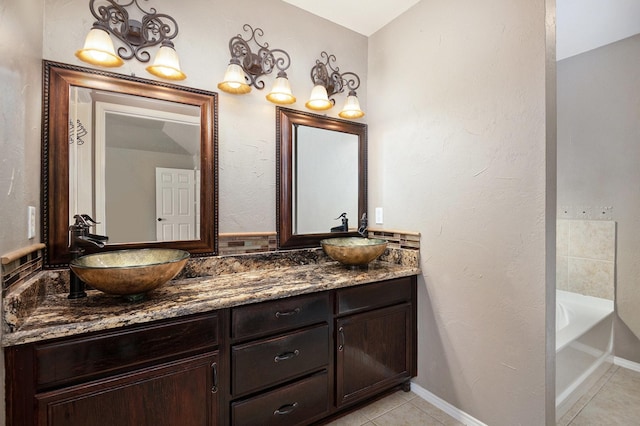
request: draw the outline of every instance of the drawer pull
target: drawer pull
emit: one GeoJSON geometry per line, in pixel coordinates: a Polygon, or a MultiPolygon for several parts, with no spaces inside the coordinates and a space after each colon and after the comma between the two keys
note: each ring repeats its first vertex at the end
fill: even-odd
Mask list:
{"type": "Polygon", "coordinates": [[[343,351],[344,347],[344,330],[342,326],[340,327],[339,327],[338,331],[340,339],[340,343],[338,347],[339,352],[340,351],[343,351]]]}
{"type": "Polygon", "coordinates": [[[215,362],[211,364],[212,372],[212,385],[211,392],[215,394],[218,390],[218,380],[217,367],[217,363],[215,362]]]}
{"type": "Polygon", "coordinates": [[[299,350],[296,349],[295,351],[286,352],[278,355],[274,357],[274,362],[278,363],[278,362],[287,360],[295,357],[299,355],[299,350]]]}
{"type": "Polygon", "coordinates": [[[282,406],[274,411],[273,415],[287,415],[291,413],[297,408],[298,404],[299,403],[295,402],[292,404],[287,404],[282,406]]]}
{"type": "Polygon", "coordinates": [[[296,307],[296,308],[290,311],[282,312],[278,311],[274,314],[276,318],[292,316],[297,314],[300,313],[301,309],[298,307],[296,307]]]}

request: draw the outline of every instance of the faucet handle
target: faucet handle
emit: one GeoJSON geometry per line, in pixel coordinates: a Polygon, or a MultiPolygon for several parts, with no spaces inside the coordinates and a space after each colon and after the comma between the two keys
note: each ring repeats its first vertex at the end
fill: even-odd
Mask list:
{"type": "Polygon", "coordinates": [[[94,224],[98,224],[101,223],[96,221],[87,214],[81,214],[82,218],[88,223],[94,224]]]}
{"type": "Polygon", "coordinates": [[[86,214],[77,214],[73,216],[76,221],[74,225],[77,227],[89,227],[93,225],[100,223],[98,222],[97,222],[88,215],[86,214]]]}

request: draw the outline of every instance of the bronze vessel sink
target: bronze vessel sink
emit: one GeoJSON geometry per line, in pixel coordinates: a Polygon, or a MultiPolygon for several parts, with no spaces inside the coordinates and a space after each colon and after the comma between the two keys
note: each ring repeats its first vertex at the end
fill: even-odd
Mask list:
{"type": "Polygon", "coordinates": [[[320,242],[326,254],[331,258],[347,266],[362,266],[366,265],[380,256],[385,250],[387,246],[387,241],[382,239],[355,237],[345,237],[343,238],[333,238],[321,240],[320,242]]]}
{"type": "Polygon", "coordinates": [[[98,253],[82,256],[70,262],[70,268],[80,279],[90,286],[105,293],[125,296],[126,300],[135,301],[142,300],[147,292],[160,286],[173,278],[182,270],[191,254],[183,250],[153,248],[144,249],[118,250],[98,253]]]}

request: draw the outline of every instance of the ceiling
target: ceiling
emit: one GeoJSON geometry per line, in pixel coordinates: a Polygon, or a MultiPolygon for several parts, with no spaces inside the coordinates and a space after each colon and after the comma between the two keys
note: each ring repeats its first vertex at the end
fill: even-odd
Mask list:
{"type": "Polygon", "coordinates": [[[421,0],[320,0],[282,0],[288,3],[343,26],[368,37],[404,12],[421,0]]]}
{"type": "MultiPolygon", "coordinates": [[[[640,33],[640,0],[556,0],[557,46],[557,59],[561,60],[628,37],[640,33]]],[[[368,37],[421,0],[327,0],[282,0],[288,3],[343,26],[368,37]]]]}

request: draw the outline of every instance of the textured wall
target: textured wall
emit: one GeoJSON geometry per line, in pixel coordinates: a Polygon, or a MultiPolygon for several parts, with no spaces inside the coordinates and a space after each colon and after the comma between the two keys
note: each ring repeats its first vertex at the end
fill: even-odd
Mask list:
{"type": "Polygon", "coordinates": [[[421,231],[421,266],[424,275],[419,284],[419,375],[416,383],[489,425],[540,425],[552,418],[553,408],[545,411],[548,351],[545,346],[546,274],[545,246],[549,237],[555,246],[555,223],[546,221],[546,77],[546,47],[545,2],[513,2],[508,0],[447,2],[423,0],[396,20],[369,38],[369,91],[370,207],[384,206],[385,227],[421,231]]]}
{"type": "MultiPolygon", "coordinates": [[[[189,0],[188,7],[171,0],[154,0],[149,3],[160,12],[171,14],[178,21],[180,32],[174,42],[179,55],[182,67],[188,78],[178,84],[218,92],[217,84],[222,78],[230,57],[228,46],[229,39],[239,33],[248,38],[242,27],[246,23],[265,30],[260,42],[267,42],[271,48],[282,48],[291,55],[292,65],[287,72],[297,101],[291,108],[303,110],[311,90],[310,70],[323,50],[334,54],[342,71],[356,71],[363,81],[358,94],[362,107],[366,112],[367,38],[278,0],[189,0]]],[[[276,196],[275,153],[275,106],[264,99],[275,77],[275,73],[265,79],[267,87],[261,91],[254,89],[247,95],[235,96],[220,92],[219,111],[220,232],[275,231],[276,196]]],[[[45,0],[45,17],[44,58],[88,67],[74,56],[75,50],[79,49],[94,19],[89,10],[86,0],[45,0]]],[[[132,61],[114,71],[125,74],[133,73],[144,78],[155,78],[144,70],[145,65],[132,61]]],[[[337,96],[338,106],[328,111],[328,115],[336,117],[346,95],[337,96]]]]}
{"type": "MultiPolygon", "coordinates": [[[[29,240],[27,236],[27,206],[34,206],[39,212],[40,180],[40,112],[41,90],[42,22],[43,17],[41,0],[0,1],[0,253],[5,253],[40,241],[39,237],[29,240]]],[[[0,424],[4,424],[5,413],[4,394],[4,355],[0,352],[0,424]]],[[[35,232],[39,236],[39,226],[35,232]]]]}
{"type": "Polygon", "coordinates": [[[565,207],[558,213],[563,217],[579,217],[585,210],[587,216],[598,215],[601,207],[610,207],[609,217],[617,222],[616,303],[617,315],[614,348],[615,355],[636,362],[640,362],[640,288],[640,193],[639,143],[640,127],[640,98],[636,89],[640,86],[640,34],[558,62],[558,205],[565,207]]]}
{"type": "Polygon", "coordinates": [[[27,205],[35,206],[39,210],[40,185],[41,91],[42,21],[42,9],[41,0],[30,0],[17,2],[4,2],[0,8],[0,94],[0,210],[0,254],[39,242],[39,236],[32,240],[27,240],[27,205]]]}

